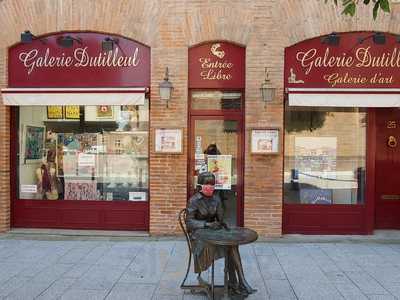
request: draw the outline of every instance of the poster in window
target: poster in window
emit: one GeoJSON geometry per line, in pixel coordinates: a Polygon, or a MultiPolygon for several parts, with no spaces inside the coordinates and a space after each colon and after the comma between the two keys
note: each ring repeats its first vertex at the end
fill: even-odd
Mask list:
{"type": "Polygon", "coordinates": [[[164,153],[175,153],[179,154],[183,152],[182,145],[182,129],[170,129],[158,128],[160,129],[155,129],[155,152],[164,153]]]}
{"type": "Polygon", "coordinates": [[[70,180],[66,179],[65,182],[65,192],[64,199],[67,200],[96,200],[97,198],[97,182],[94,180],[70,180]]]}
{"type": "Polygon", "coordinates": [[[68,119],[80,119],[80,106],[76,105],[68,105],[70,106],[65,106],[65,118],[68,119]]]}
{"type": "Polygon", "coordinates": [[[37,163],[41,160],[45,153],[44,145],[45,141],[45,126],[25,125],[23,135],[23,146],[24,162],[25,164],[30,163],[37,163]]]}
{"type": "Polygon", "coordinates": [[[251,132],[251,154],[279,154],[279,129],[253,129],[251,132]]]}
{"type": "Polygon", "coordinates": [[[316,178],[323,180],[336,179],[337,146],[337,137],[295,137],[295,168],[304,176],[304,179],[309,178],[306,180],[316,182],[316,178]]]}
{"type": "Polygon", "coordinates": [[[331,204],[333,203],[332,198],[332,189],[316,189],[306,188],[300,190],[300,199],[301,203],[310,204],[331,204]]]}
{"type": "Polygon", "coordinates": [[[134,156],[143,158],[147,157],[148,153],[148,132],[144,131],[134,131],[130,132],[104,132],[103,136],[105,148],[108,154],[130,154],[134,156]]]}
{"type": "Polygon", "coordinates": [[[47,119],[63,119],[63,106],[47,106],[47,119]]]}
{"type": "Polygon", "coordinates": [[[101,119],[108,119],[113,118],[113,107],[110,105],[101,105],[96,107],[96,118],[101,119]]]}
{"type": "Polygon", "coordinates": [[[232,155],[208,155],[207,160],[208,172],[215,174],[216,181],[215,188],[218,190],[230,190],[232,183],[232,155]]]}

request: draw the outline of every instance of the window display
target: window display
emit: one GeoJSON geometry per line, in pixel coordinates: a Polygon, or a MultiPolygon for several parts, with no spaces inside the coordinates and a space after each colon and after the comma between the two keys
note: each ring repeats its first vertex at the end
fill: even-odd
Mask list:
{"type": "Polygon", "coordinates": [[[366,131],[366,111],[358,108],[335,108],[295,107],[287,106],[285,112],[285,127],[284,196],[285,203],[318,204],[362,204],[365,200],[366,131]]]}
{"type": "MultiPolygon", "coordinates": [[[[79,119],[74,119],[66,114],[60,118],[55,119],[48,115],[49,109],[45,106],[23,106],[19,108],[20,143],[19,168],[19,199],[65,200],[101,200],[148,201],[148,155],[149,113],[148,99],[144,105],[122,106],[75,107],[75,116],[79,115],[79,119]]],[[[63,107],[65,112],[70,108],[63,107]]]]}

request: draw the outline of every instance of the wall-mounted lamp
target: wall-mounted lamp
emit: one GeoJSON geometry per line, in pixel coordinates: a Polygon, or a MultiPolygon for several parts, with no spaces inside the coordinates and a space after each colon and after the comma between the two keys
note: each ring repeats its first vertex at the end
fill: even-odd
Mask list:
{"type": "Polygon", "coordinates": [[[386,38],[384,34],[385,33],[379,32],[375,32],[372,38],[373,38],[373,41],[375,44],[382,45],[386,43],[386,38]]]}
{"type": "Polygon", "coordinates": [[[271,102],[273,101],[275,96],[275,92],[276,88],[272,86],[272,85],[268,77],[267,67],[266,69],[265,67],[265,77],[264,81],[261,85],[260,89],[262,97],[263,103],[264,101],[264,106],[266,106],[266,104],[271,102]]]}
{"type": "Polygon", "coordinates": [[[168,102],[170,101],[173,89],[173,85],[172,84],[169,80],[169,70],[167,66],[165,73],[165,76],[163,81],[159,84],[159,87],[160,99],[166,101],[167,107],[168,109],[168,102]]]}
{"type": "Polygon", "coordinates": [[[73,45],[74,41],[82,45],[82,41],[80,37],[76,38],[69,35],[65,36],[61,36],[57,38],[57,43],[60,47],[67,48],[71,48],[73,45]]]}
{"type": "Polygon", "coordinates": [[[27,30],[21,33],[21,42],[24,43],[31,43],[34,37],[34,35],[28,30],[27,30]]]}
{"type": "Polygon", "coordinates": [[[34,39],[38,39],[41,43],[45,44],[45,40],[37,37],[28,30],[27,30],[23,32],[22,32],[20,37],[21,39],[21,43],[27,44],[32,43],[32,42],[34,39]]]}
{"type": "Polygon", "coordinates": [[[118,44],[118,40],[108,37],[106,37],[102,42],[102,51],[107,52],[112,51],[114,47],[114,44],[118,44]]]}
{"type": "Polygon", "coordinates": [[[325,44],[332,46],[338,46],[340,42],[340,37],[337,33],[333,32],[332,33],[326,36],[322,37],[321,41],[324,45],[325,44]]]}
{"type": "Polygon", "coordinates": [[[122,48],[121,48],[119,44],[119,40],[118,38],[106,37],[102,42],[102,51],[104,52],[108,52],[113,51],[115,45],[121,52],[125,57],[126,55],[122,48]]]}

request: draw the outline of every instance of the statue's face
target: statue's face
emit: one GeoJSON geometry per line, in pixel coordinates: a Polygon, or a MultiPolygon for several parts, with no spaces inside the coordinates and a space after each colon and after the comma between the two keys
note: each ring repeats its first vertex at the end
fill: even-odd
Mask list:
{"type": "Polygon", "coordinates": [[[201,185],[201,193],[205,195],[207,197],[211,197],[213,195],[215,188],[215,186],[211,184],[204,184],[206,185],[201,185]]]}

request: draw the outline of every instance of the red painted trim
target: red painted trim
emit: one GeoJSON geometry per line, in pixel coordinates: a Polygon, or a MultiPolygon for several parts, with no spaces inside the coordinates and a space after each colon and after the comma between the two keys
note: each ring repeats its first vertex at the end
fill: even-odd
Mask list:
{"type": "Polygon", "coordinates": [[[17,175],[17,165],[16,163],[18,159],[17,154],[19,147],[19,132],[18,128],[19,128],[18,124],[19,122],[18,117],[19,107],[10,107],[10,132],[9,136],[10,140],[10,163],[9,161],[10,169],[10,211],[11,227],[14,227],[16,223],[16,216],[17,182],[19,182],[17,175]]]}
{"type": "Polygon", "coordinates": [[[284,233],[287,234],[299,233],[304,234],[369,234],[365,229],[364,219],[365,220],[366,209],[365,205],[319,205],[297,204],[284,204],[284,233]]]}
{"type": "Polygon", "coordinates": [[[375,223],[375,168],[376,146],[376,110],[373,108],[368,109],[367,124],[367,143],[366,152],[367,150],[366,171],[366,223],[365,225],[367,234],[372,234],[374,229],[375,223]]]}

